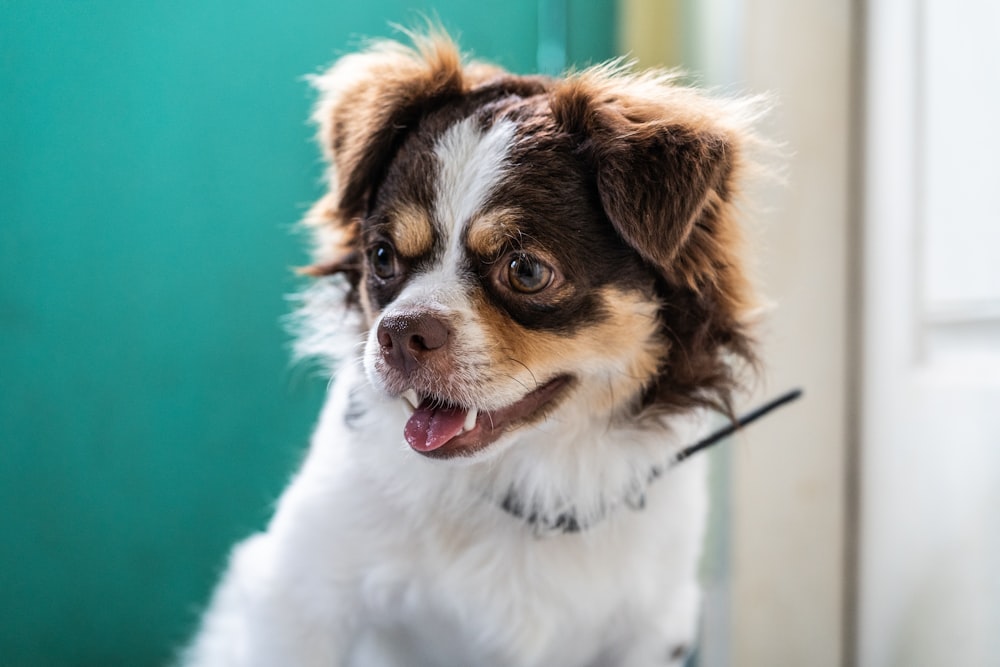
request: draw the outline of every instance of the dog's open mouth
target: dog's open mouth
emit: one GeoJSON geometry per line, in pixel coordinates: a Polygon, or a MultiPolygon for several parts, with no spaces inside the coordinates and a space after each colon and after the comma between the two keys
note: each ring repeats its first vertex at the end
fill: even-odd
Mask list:
{"type": "Polygon", "coordinates": [[[533,419],[554,403],[557,398],[570,383],[570,377],[563,375],[555,378],[529,393],[513,404],[496,410],[481,410],[450,404],[439,398],[431,396],[421,397],[412,389],[402,395],[414,411],[404,427],[404,438],[414,450],[425,455],[440,458],[470,454],[483,448],[500,438],[504,433],[533,419]]]}

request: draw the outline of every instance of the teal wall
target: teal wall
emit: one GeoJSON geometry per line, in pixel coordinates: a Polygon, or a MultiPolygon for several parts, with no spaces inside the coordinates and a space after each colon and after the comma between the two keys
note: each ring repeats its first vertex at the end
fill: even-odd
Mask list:
{"type": "Polygon", "coordinates": [[[612,1],[519,0],[439,3],[198,0],[167,1],[0,0],[0,508],[0,665],[162,665],[190,632],[232,542],[263,524],[278,493],[301,456],[324,390],[324,380],[288,363],[288,339],[279,322],[296,282],[288,268],[306,261],[291,228],[318,191],[321,167],[306,124],[312,95],[300,78],[372,35],[390,35],[389,22],[414,25],[423,13],[437,16],[476,54],[522,72],[536,69],[539,32],[567,40],[569,62],[597,61],[613,55],[614,11],[612,1]]]}

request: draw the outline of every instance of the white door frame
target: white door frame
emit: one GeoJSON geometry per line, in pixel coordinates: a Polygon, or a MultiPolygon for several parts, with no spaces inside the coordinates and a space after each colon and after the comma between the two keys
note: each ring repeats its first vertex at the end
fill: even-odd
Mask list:
{"type": "MultiPolygon", "coordinates": [[[[1000,138],[993,128],[1000,103],[994,85],[998,78],[995,5],[927,0],[879,0],[868,3],[865,132],[863,404],[860,456],[861,488],[857,638],[858,664],[868,667],[996,664],[1000,650],[1000,518],[1000,322],[997,305],[974,299],[934,300],[928,241],[941,229],[964,228],[963,243],[977,243],[964,221],[979,217],[979,225],[1000,225],[1000,220],[987,219],[997,193],[978,190],[964,198],[950,175],[961,174],[983,154],[995,155],[1000,138]],[[955,97],[939,97],[949,81],[975,71],[980,90],[964,89],[955,97]],[[943,164],[930,152],[943,146],[951,153],[969,149],[970,160],[943,164]],[[944,216],[931,204],[943,191],[955,201],[944,216]],[[976,121],[976,116],[993,118],[987,128],[976,121]],[[980,55],[953,64],[966,52],[980,55]]],[[[982,286],[970,280],[970,295],[980,295],[982,286]]],[[[984,275],[996,275],[980,260],[977,269],[984,275]]]]}

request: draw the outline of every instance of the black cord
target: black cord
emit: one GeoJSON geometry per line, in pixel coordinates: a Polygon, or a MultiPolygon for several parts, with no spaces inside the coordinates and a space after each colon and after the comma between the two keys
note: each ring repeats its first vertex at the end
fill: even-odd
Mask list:
{"type": "Polygon", "coordinates": [[[785,393],[741,417],[736,421],[714,432],[696,443],[681,450],[674,458],[673,463],[679,463],[694,454],[712,445],[777,408],[800,398],[804,391],[800,388],[796,388],[785,393]]]}

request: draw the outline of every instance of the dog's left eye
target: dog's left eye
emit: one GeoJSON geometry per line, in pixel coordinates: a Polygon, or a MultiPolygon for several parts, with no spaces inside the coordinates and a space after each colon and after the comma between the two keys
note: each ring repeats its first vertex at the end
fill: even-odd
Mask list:
{"type": "Polygon", "coordinates": [[[526,294],[533,294],[539,292],[549,286],[552,281],[554,273],[552,268],[531,255],[520,253],[510,257],[506,266],[506,282],[514,291],[526,294]]]}
{"type": "Polygon", "coordinates": [[[391,245],[384,242],[380,242],[373,246],[369,252],[369,262],[373,272],[378,278],[385,280],[389,279],[395,276],[397,272],[397,263],[395,253],[391,245]]]}

